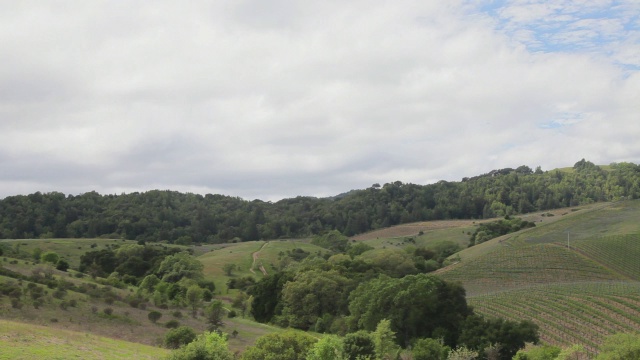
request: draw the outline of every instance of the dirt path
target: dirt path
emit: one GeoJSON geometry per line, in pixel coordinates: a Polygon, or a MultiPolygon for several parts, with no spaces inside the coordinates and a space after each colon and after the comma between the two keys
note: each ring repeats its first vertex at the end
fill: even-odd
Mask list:
{"type": "MultiPolygon", "coordinates": [[[[250,270],[254,275],[255,273],[254,268],[259,257],[259,253],[269,244],[269,242],[265,242],[260,249],[252,254],[253,260],[252,266],[251,266],[250,270]]],[[[258,268],[262,273],[264,276],[268,275],[267,271],[266,270],[262,264],[260,264],[258,268]]]]}

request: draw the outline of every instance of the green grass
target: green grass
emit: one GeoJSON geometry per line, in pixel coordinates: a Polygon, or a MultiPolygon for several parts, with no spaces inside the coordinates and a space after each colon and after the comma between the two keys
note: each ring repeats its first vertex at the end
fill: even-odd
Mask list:
{"type": "Polygon", "coordinates": [[[136,359],[159,359],[170,353],[165,349],[98,336],[87,333],[65,330],[61,329],[2,320],[0,322],[0,359],[136,359]]]}
{"type": "Polygon", "coordinates": [[[278,267],[281,255],[287,252],[299,248],[312,254],[325,254],[327,250],[311,244],[306,240],[273,240],[268,242],[260,241],[246,242],[228,245],[223,248],[214,250],[198,257],[198,259],[203,263],[205,276],[215,282],[217,291],[223,294],[227,292],[226,282],[232,277],[252,276],[260,280],[264,276],[258,268],[261,264],[269,274],[275,271],[278,267]],[[235,264],[239,269],[233,271],[232,276],[227,276],[223,270],[224,264],[235,264]],[[259,252],[254,266],[253,254],[259,252]]]}

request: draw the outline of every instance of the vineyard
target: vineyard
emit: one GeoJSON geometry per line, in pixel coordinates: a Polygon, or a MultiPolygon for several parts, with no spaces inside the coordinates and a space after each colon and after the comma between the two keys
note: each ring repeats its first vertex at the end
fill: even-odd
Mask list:
{"type": "Polygon", "coordinates": [[[514,320],[529,319],[540,325],[541,340],[556,345],[583,344],[590,353],[595,353],[605,336],[619,332],[637,332],[640,328],[640,282],[604,282],[546,285],[533,286],[521,289],[470,297],[469,302],[480,313],[486,316],[496,316],[514,320]]]}
{"type": "Polygon", "coordinates": [[[486,316],[504,317],[512,320],[529,319],[539,324],[542,341],[556,345],[581,344],[592,355],[596,353],[605,336],[620,332],[640,332],[640,222],[640,201],[626,201],[595,206],[568,209],[560,214],[544,214],[547,219],[536,223],[535,228],[512,234],[466,249],[457,255],[459,262],[437,272],[443,279],[461,282],[467,291],[468,301],[480,313],[486,316]]]}
{"type": "Polygon", "coordinates": [[[633,235],[627,235],[598,238],[575,242],[573,246],[580,252],[606,266],[634,280],[640,280],[640,262],[638,258],[634,256],[629,256],[629,254],[640,254],[640,235],[635,234],[633,235]]]}
{"type": "Polygon", "coordinates": [[[468,295],[479,295],[511,288],[529,287],[533,285],[611,280],[622,280],[626,278],[614,272],[576,252],[569,251],[564,247],[553,244],[539,244],[528,246],[514,246],[504,245],[490,253],[481,256],[470,261],[464,261],[440,274],[444,279],[461,282],[465,286],[468,295]]]}

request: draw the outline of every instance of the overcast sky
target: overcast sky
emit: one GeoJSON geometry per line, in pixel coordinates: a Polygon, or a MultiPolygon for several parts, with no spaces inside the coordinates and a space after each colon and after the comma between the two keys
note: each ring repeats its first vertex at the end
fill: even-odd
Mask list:
{"type": "Polygon", "coordinates": [[[505,0],[501,1],[421,0],[304,1],[282,0],[177,1],[0,1],[0,196],[56,191],[74,195],[94,190],[104,194],[161,189],[240,196],[246,199],[276,200],[299,195],[327,196],[397,180],[423,184],[481,174],[497,168],[539,165],[545,170],[572,165],[583,157],[597,164],[626,161],[640,163],[640,3],[636,0],[505,0]]]}

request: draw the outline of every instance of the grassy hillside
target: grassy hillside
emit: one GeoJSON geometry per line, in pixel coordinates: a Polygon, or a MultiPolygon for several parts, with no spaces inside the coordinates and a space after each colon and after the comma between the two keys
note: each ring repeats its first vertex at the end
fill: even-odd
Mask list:
{"type": "Polygon", "coordinates": [[[288,240],[256,241],[233,244],[211,251],[200,256],[198,258],[204,265],[204,271],[205,276],[213,280],[220,293],[227,293],[227,289],[226,282],[233,277],[252,276],[258,280],[264,276],[260,268],[261,265],[268,274],[277,270],[281,260],[285,258],[288,252],[299,250],[314,254],[325,253],[327,250],[311,244],[306,240],[288,240]],[[224,271],[225,264],[236,264],[236,269],[232,271],[232,276],[228,276],[224,271]]]}
{"type": "Polygon", "coordinates": [[[83,332],[79,332],[50,327],[26,324],[10,321],[0,320],[0,359],[14,360],[19,359],[158,359],[167,355],[169,351],[165,349],[98,336],[83,332]]]}
{"type": "Polygon", "coordinates": [[[626,201],[569,209],[561,214],[545,215],[545,219],[534,228],[497,238],[459,253],[460,262],[440,270],[438,274],[445,279],[461,282],[467,290],[469,302],[481,313],[490,316],[500,316],[515,320],[529,318],[540,325],[543,339],[553,344],[564,345],[575,343],[583,344],[593,353],[605,336],[616,332],[640,331],[640,264],[638,260],[640,256],[640,201],[626,201]]]}

